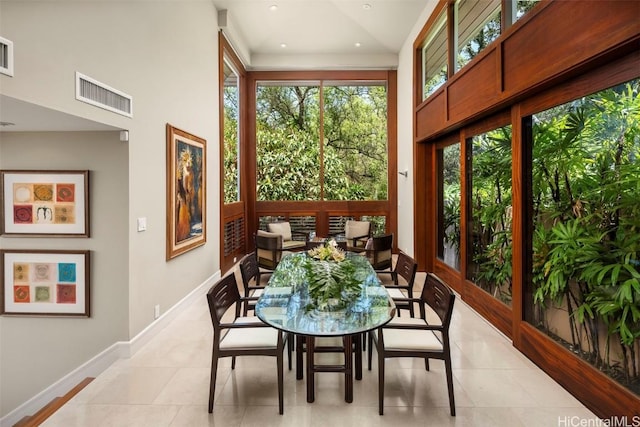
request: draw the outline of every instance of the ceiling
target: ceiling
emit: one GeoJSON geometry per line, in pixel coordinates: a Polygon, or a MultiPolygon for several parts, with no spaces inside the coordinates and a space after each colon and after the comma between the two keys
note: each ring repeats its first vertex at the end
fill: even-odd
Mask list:
{"type": "MultiPolygon", "coordinates": [[[[270,68],[289,69],[297,68],[314,69],[341,68],[396,68],[399,51],[427,6],[431,8],[436,4],[436,0],[211,0],[218,11],[227,10],[219,18],[219,23],[246,64],[248,69],[270,68]]],[[[0,94],[0,132],[43,131],[92,131],[117,129],[110,126],[19,100],[0,94]]]]}
{"type": "Polygon", "coordinates": [[[249,69],[277,67],[284,68],[296,68],[295,64],[310,68],[323,68],[353,66],[368,68],[394,68],[397,64],[398,53],[427,6],[433,8],[437,2],[433,0],[212,0],[218,11],[226,10],[226,16],[219,17],[219,24],[237,49],[239,45],[245,45],[247,53],[238,52],[249,69]]]}

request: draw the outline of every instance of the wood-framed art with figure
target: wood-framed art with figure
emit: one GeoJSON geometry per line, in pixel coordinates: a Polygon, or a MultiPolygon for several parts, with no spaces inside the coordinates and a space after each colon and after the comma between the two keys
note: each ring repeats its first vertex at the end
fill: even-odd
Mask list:
{"type": "Polygon", "coordinates": [[[166,128],[167,148],[167,230],[166,259],[169,260],[192,249],[202,245],[206,242],[206,140],[167,124],[166,128]]]}

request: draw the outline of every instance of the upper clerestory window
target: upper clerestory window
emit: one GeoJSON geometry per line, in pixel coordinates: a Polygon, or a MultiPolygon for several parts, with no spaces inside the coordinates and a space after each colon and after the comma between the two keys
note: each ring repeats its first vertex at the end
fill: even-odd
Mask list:
{"type": "Polygon", "coordinates": [[[448,77],[447,32],[447,16],[445,8],[441,13],[426,38],[422,50],[422,63],[423,79],[422,83],[423,89],[422,99],[424,100],[446,82],[448,77]]]}
{"type": "Polygon", "coordinates": [[[456,46],[456,71],[461,69],[501,34],[501,0],[485,0],[481,1],[473,0],[458,0],[455,4],[455,8],[454,15],[456,20],[455,24],[456,46]]]}

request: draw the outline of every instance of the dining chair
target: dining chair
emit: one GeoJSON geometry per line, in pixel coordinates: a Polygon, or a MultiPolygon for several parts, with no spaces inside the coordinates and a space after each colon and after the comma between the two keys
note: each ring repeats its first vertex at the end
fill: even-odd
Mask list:
{"type": "Polygon", "coordinates": [[[407,298],[408,302],[420,304],[420,318],[410,318],[396,317],[384,326],[369,333],[368,362],[368,369],[371,370],[372,354],[372,348],[375,344],[378,358],[379,394],[379,414],[383,416],[385,376],[385,359],[395,357],[404,357],[425,358],[425,369],[429,371],[429,358],[444,360],[451,416],[455,416],[455,406],[450,348],[449,329],[455,299],[455,295],[450,288],[432,273],[428,273],[426,278],[420,298],[407,298]],[[427,321],[426,312],[427,306],[439,317],[439,324],[431,324],[427,321]]]}
{"type": "Polygon", "coordinates": [[[309,241],[309,233],[300,231],[292,230],[290,222],[283,221],[272,223],[268,223],[267,228],[268,232],[278,234],[282,236],[282,246],[283,250],[292,251],[296,251],[305,250],[307,246],[307,242],[309,241]]]}
{"type": "Polygon", "coordinates": [[[276,233],[272,233],[261,230],[258,230],[254,237],[256,251],[256,255],[259,267],[269,270],[274,270],[278,264],[283,255],[282,236],[276,233]]]}
{"type": "Polygon", "coordinates": [[[235,357],[240,356],[272,356],[276,357],[278,384],[279,414],[283,414],[283,358],[284,344],[287,338],[283,332],[267,325],[255,317],[240,317],[240,309],[243,299],[240,295],[236,280],[235,274],[231,273],[219,280],[207,293],[207,298],[214,331],[208,412],[212,414],[214,400],[218,361],[221,357],[232,357],[231,369],[235,369],[235,357]],[[234,305],[234,315],[231,321],[224,321],[223,317],[234,305]]]}
{"type": "Polygon", "coordinates": [[[368,239],[364,253],[369,260],[374,270],[386,270],[392,268],[393,233],[376,236],[368,239]]]}
{"type": "Polygon", "coordinates": [[[398,310],[398,315],[400,315],[400,310],[404,309],[408,310],[411,317],[414,317],[414,304],[406,301],[407,298],[413,299],[413,289],[418,265],[414,258],[411,257],[403,252],[399,252],[393,270],[387,271],[377,271],[378,277],[386,288],[390,296],[394,301],[398,310]]]}
{"type": "Polygon", "coordinates": [[[256,252],[252,252],[244,256],[239,263],[239,267],[243,284],[244,293],[243,316],[246,316],[249,310],[254,310],[257,299],[261,296],[264,289],[272,272],[270,271],[261,271],[258,262],[256,252]]]}

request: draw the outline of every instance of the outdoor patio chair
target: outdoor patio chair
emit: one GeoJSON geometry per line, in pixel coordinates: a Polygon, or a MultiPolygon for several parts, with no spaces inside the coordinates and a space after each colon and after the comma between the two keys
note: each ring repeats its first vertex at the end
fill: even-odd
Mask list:
{"type": "Polygon", "coordinates": [[[282,235],[268,232],[259,229],[254,236],[258,266],[267,270],[275,270],[283,255],[282,235]]]}
{"type": "Polygon", "coordinates": [[[281,221],[280,222],[270,223],[266,225],[269,232],[281,235],[282,237],[282,250],[293,251],[305,250],[307,246],[307,242],[309,241],[309,233],[300,231],[292,230],[290,222],[281,221]]]}
{"type": "Polygon", "coordinates": [[[393,233],[377,236],[368,239],[364,251],[365,256],[368,258],[372,266],[376,271],[381,270],[386,270],[392,268],[393,233]]]}

